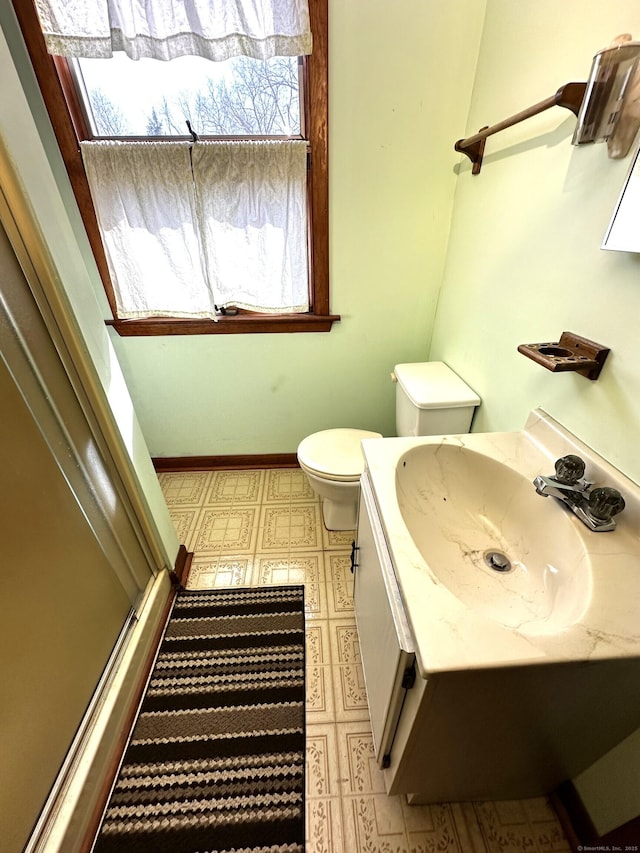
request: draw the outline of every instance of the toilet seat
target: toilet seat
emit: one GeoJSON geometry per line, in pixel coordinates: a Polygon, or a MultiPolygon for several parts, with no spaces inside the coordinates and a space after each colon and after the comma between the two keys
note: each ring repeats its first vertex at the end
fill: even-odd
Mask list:
{"type": "Polygon", "coordinates": [[[382,438],[381,433],[357,429],[339,428],[320,431],[307,437],[298,445],[297,454],[301,466],[321,478],[338,482],[357,482],[364,470],[364,461],[360,444],[363,439],[382,438]]]}

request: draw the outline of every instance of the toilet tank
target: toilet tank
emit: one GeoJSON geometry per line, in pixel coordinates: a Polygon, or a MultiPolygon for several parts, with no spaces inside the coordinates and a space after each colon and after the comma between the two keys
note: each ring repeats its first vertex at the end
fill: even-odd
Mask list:
{"type": "Polygon", "coordinates": [[[472,389],[444,362],[422,362],[395,365],[394,374],[396,381],[396,430],[398,436],[412,436],[468,433],[474,412],[481,401],[472,389]]]}

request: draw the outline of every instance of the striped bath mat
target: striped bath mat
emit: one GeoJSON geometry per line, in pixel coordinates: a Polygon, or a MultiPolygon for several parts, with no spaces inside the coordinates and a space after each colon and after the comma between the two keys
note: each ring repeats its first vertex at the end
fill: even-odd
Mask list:
{"type": "Polygon", "coordinates": [[[304,846],[304,587],[293,587],[179,592],[93,851],[97,853],[209,853],[220,851],[302,853],[304,846]]]}

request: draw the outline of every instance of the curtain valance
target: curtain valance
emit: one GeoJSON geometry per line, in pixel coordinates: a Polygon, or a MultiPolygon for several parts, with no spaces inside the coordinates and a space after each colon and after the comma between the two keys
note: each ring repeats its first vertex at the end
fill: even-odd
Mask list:
{"type": "Polygon", "coordinates": [[[134,0],[35,0],[49,52],[56,55],[85,58],[110,58],[114,51],[123,51],[132,59],[150,58],[169,60],[186,55],[194,55],[219,62],[240,55],[263,60],[276,56],[294,56],[311,53],[311,45],[308,0],[158,0],[141,3],[134,0]]]}

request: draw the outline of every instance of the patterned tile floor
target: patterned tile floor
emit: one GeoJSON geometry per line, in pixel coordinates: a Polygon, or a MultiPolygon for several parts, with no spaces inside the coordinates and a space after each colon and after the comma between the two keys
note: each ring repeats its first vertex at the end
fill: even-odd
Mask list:
{"type": "Polygon", "coordinates": [[[320,505],[299,468],[265,470],[202,472],[158,475],[180,540],[194,555],[188,586],[192,588],[296,584],[305,584],[307,655],[307,853],[426,853],[439,850],[448,853],[569,853],[570,849],[555,813],[545,797],[525,800],[410,806],[400,797],[387,797],[382,776],[375,763],[353,606],[350,566],[350,546],[354,533],[329,533],[322,524],[320,505]]]}

